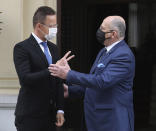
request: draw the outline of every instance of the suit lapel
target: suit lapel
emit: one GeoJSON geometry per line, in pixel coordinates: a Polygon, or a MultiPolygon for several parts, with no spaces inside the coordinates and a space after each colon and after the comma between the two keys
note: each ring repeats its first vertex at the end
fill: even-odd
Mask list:
{"type": "MultiPolygon", "coordinates": [[[[107,57],[117,49],[117,48],[125,43],[123,39],[121,42],[120,42],[116,45],[107,53],[106,54],[102,59],[102,61],[106,60],[107,57]]],[[[99,52],[99,54],[98,57],[97,57],[95,62],[90,72],[90,73],[94,73],[95,70],[97,66],[99,57],[101,56],[99,52]]],[[[101,53],[103,52],[101,51],[100,51],[101,53]]]]}
{"type": "Polygon", "coordinates": [[[94,73],[93,72],[97,65],[99,59],[102,54],[102,53],[104,49],[103,47],[98,54],[94,63],[90,71],[90,73],[94,73]]]}
{"type": "Polygon", "coordinates": [[[37,42],[33,36],[31,35],[29,39],[34,48],[34,52],[35,50],[36,52],[39,56],[40,60],[46,64],[47,67],[49,65],[45,55],[37,42]]]}
{"type": "MultiPolygon", "coordinates": [[[[99,64],[97,60],[96,63],[95,63],[93,68],[91,72],[92,73],[94,73],[96,69],[98,64],[99,64]]],[[[109,52],[105,54],[101,61],[103,62],[110,54],[109,52]]]]}

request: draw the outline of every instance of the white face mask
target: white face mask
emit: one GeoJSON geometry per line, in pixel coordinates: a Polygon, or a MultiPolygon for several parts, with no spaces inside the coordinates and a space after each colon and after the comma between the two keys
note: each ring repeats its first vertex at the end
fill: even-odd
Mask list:
{"type": "Polygon", "coordinates": [[[57,28],[49,28],[49,34],[46,34],[45,36],[46,40],[50,40],[54,38],[55,37],[56,37],[57,32],[57,28]]]}

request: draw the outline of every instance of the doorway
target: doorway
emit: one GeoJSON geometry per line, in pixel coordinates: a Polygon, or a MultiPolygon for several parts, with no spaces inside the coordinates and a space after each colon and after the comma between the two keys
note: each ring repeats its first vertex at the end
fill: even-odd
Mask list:
{"type": "MultiPolygon", "coordinates": [[[[126,21],[127,27],[129,26],[129,2],[136,2],[136,0],[119,0],[116,2],[115,0],[105,1],[107,0],[100,1],[102,0],[81,0],[77,1],[69,0],[68,1],[64,0],[58,0],[58,11],[59,16],[58,20],[60,28],[59,29],[60,34],[58,39],[59,45],[61,52],[62,57],[67,51],[71,50],[76,57],[69,63],[72,69],[76,70],[80,72],[89,73],[91,67],[95,59],[98,52],[103,46],[98,43],[96,39],[96,32],[102,22],[104,18],[110,15],[119,15],[123,17],[126,21]]],[[[149,78],[147,75],[149,81],[141,79],[143,65],[142,68],[138,67],[136,72],[139,74],[135,79],[134,86],[134,98],[136,122],[135,125],[139,130],[143,126],[141,125],[148,126],[150,113],[150,91],[151,73],[149,78]],[[146,83],[146,88],[142,81],[150,83],[146,83]],[[140,91],[140,90],[141,87],[145,88],[140,91]]],[[[74,129],[72,131],[80,131],[82,123],[83,117],[83,98],[81,99],[66,99],[65,104],[66,120],[65,127],[74,129]]],[[[152,5],[148,3],[150,0],[147,2],[141,2],[137,3],[138,5],[138,21],[139,19],[138,34],[140,47],[141,47],[147,33],[141,31],[142,29],[150,31],[150,25],[151,21],[147,21],[146,16],[152,17],[154,17],[154,13],[150,16],[151,12],[150,10],[152,5]],[[142,11],[145,7],[147,12],[142,13],[142,11]],[[141,15],[146,13],[145,17],[141,15]]],[[[136,52],[136,48],[133,48],[134,53],[140,57],[140,53],[136,52]]],[[[125,40],[128,42],[128,27],[126,32],[126,36],[125,40]]],[[[137,60],[138,65],[142,64],[137,60]]],[[[149,54],[149,52],[146,53],[149,54]]]]}
{"type": "MultiPolygon", "coordinates": [[[[67,0],[63,0],[59,3],[61,7],[59,15],[61,16],[60,20],[61,28],[60,32],[61,32],[59,40],[60,40],[61,55],[63,56],[67,51],[71,50],[73,54],[77,57],[70,61],[71,68],[80,72],[89,73],[91,67],[99,51],[103,46],[97,42],[96,37],[96,32],[97,30],[100,26],[104,18],[110,15],[118,15],[123,16],[127,23],[128,23],[128,3],[117,2],[113,3],[109,2],[109,3],[105,2],[101,3],[93,1],[86,0],[82,0],[76,1],[71,0],[65,1],[67,0]]],[[[71,128],[75,131],[79,131],[83,129],[81,129],[83,117],[83,98],[81,99],[66,99],[65,102],[65,106],[66,120],[65,127],[67,128],[71,128]]],[[[127,37],[126,35],[126,39],[127,41],[127,37]]]]}

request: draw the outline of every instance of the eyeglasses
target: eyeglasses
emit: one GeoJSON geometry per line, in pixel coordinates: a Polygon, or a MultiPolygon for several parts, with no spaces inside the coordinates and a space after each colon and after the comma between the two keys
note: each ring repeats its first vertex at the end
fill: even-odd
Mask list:
{"type": "Polygon", "coordinates": [[[51,25],[47,25],[43,23],[40,23],[43,25],[49,28],[57,28],[58,26],[58,24],[51,25]]]}

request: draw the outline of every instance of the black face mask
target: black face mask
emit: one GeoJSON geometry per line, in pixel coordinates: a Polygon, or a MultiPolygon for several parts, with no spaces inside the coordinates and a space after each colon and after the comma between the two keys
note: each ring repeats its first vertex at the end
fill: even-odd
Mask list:
{"type": "Polygon", "coordinates": [[[107,33],[111,33],[111,31],[109,32],[105,32],[101,31],[100,27],[97,31],[96,36],[97,39],[99,43],[101,43],[103,45],[105,40],[108,39],[110,39],[110,36],[109,38],[105,38],[105,34],[107,33]]]}

